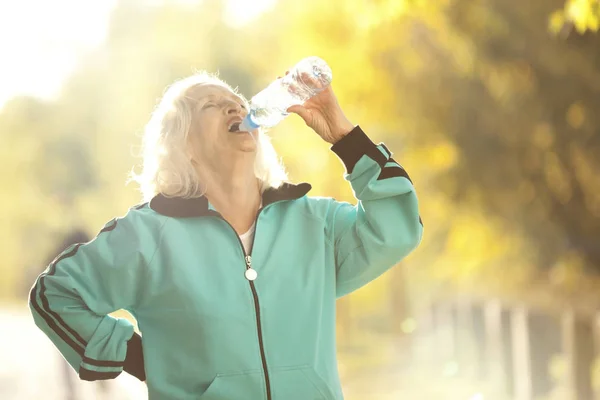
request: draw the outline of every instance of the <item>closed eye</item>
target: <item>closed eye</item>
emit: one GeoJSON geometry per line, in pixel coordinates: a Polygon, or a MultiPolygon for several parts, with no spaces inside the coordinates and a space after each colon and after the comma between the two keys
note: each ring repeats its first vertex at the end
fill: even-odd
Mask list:
{"type": "Polygon", "coordinates": [[[211,102],[208,102],[203,105],[202,109],[205,109],[216,106],[216,104],[211,102]]]}

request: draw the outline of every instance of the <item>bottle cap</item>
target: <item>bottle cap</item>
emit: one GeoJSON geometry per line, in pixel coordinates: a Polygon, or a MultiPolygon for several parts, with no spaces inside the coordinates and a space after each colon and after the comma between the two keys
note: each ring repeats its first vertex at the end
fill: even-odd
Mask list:
{"type": "Polygon", "coordinates": [[[259,125],[255,123],[252,119],[250,112],[243,120],[239,128],[240,131],[247,131],[249,132],[258,128],[259,128],[259,125]]]}

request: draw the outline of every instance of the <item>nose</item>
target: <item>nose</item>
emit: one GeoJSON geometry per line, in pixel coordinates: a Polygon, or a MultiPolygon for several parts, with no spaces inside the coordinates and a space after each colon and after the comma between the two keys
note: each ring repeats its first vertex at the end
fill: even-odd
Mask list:
{"type": "Polygon", "coordinates": [[[227,114],[228,115],[241,114],[242,106],[241,108],[240,104],[234,101],[228,101],[228,103],[225,109],[227,114]]]}

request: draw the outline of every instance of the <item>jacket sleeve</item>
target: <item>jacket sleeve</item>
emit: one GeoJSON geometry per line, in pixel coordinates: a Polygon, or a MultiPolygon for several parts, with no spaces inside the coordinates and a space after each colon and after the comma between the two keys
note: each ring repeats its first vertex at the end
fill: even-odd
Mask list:
{"type": "Polygon", "coordinates": [[[382,274],[406,256],[417,247],[421,240],[423,231],[415,189],[406,171],[391,157],[392,155],[383,144],[375,145],[358,126],[333,146],[332,150],[340,157],[346,168],[345,179],[350,182],[355,196],[358,200],[357,205],[332,200],[327,215],[327,234],[334,247],[336,270],[336,293],[339,298],[365,285],[382,274]]]}
{"type": "Polygon", "coordinates": [[[140,275],[145,261],[138,251],[136,236],[125,217],[111,220],[91,242],[73,244],[53,260],[45,271],[39,276],[30,292],[29,304],[35,323],[51,340],[69,363],[78,372],[80,379],[89,381],[115,378],[124,370],[141,379],[145,379],[141,338],[134,331],[134,327],[128,320],[115,318],[107,314],[119,309],[134,308],[138,297],[140,275]]]}

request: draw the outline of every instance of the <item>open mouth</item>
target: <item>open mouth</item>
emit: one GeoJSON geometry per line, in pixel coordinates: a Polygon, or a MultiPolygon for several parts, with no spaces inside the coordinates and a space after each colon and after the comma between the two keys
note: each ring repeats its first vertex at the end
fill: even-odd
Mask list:
{"type": "Polygon", "coordinates": [[[239,132],[239,130],[241,123],[237,122],[230,125],[229,130],[229,132],[239,132]]]}

